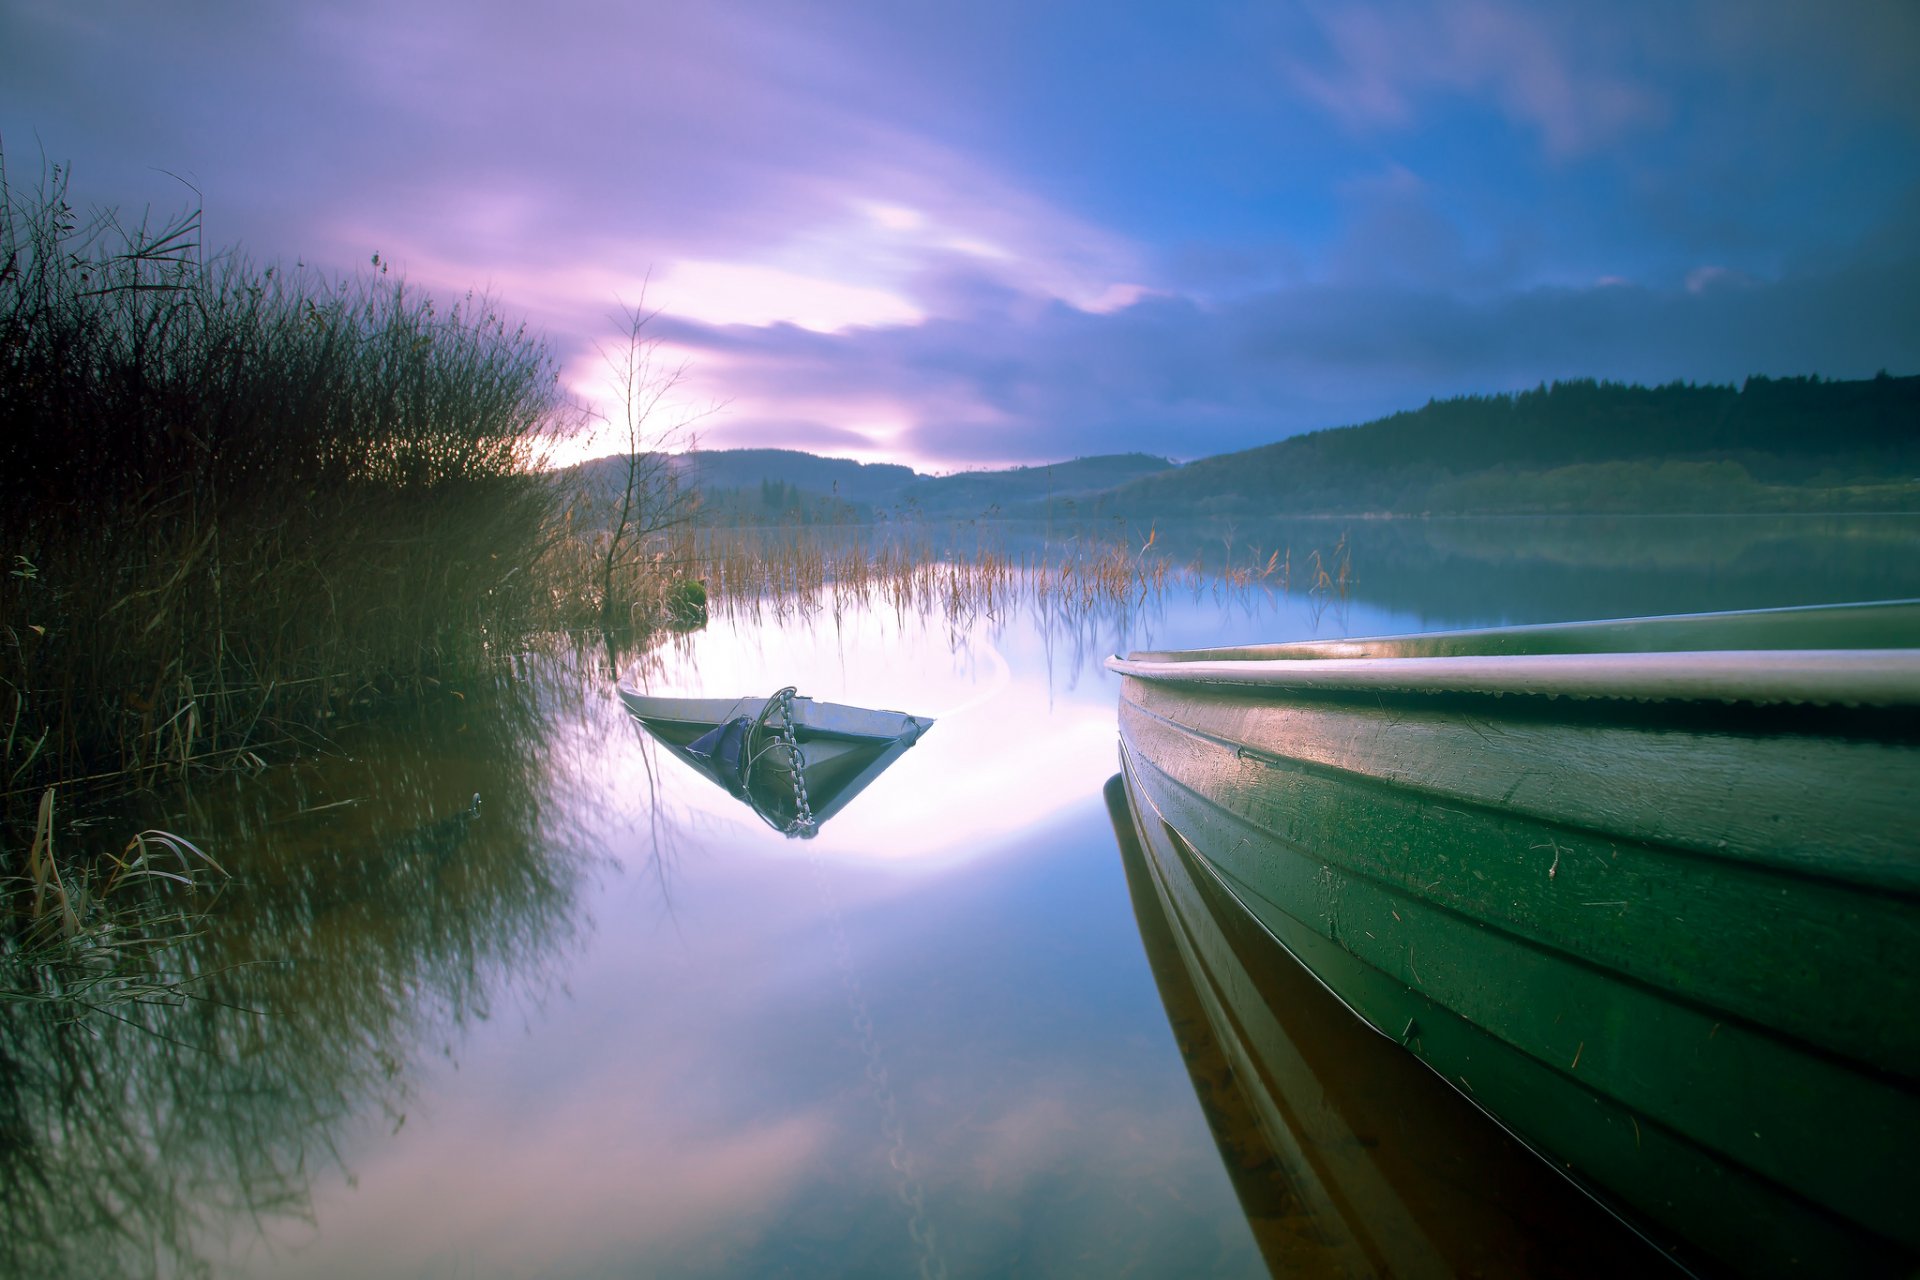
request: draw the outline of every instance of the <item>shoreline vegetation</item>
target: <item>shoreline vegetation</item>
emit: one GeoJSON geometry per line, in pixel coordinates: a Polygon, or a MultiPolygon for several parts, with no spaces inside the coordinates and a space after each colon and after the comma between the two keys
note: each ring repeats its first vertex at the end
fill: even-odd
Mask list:
{"type": "Polygon", "coordinates": [[[857,526],[812,527],[787,525],[696,530],[688,540],[688,556],[712,592],[716,609],[729,616],[881,605],[902,613],[939,614],[952,623],[993,616],[1027,604],[1069,616],[1130,608],[1173,593],[1225,596],[1261,592],[1346,596],[1353,584],[1352,552],[1343,531],[1325,549],[1309,548],[1304,554],[1223,540],[1218,557],[1190,546],[1176,555],[1152,528],[1137,547],[1123,529],[1077,530],[1058,540],[1008,539],[992,528],[956,526],[939,542],[928,527],[889,531],[880,538],[857,526]],[[969,531],[972,547],[960,545],[969,531]]]}
{"type": "MultiPolygon", "coordinates": [[[[584,422],[540,341],[471,294],[450,307],[390,276],[380,257],[348,281],[204,251],[198,210],[157,222],[73,210],[63,169],[50,165],[30,192],[15,188],[0,156],[0,751],[0,1007],[61,1007],[72,1017],[180,995],[163,957],[192,931],[188,906],[225,877],[221,864],[184,834],[91,827],[90,808],[104,799],[190,786],[197,775],[251,773],[326,745],[378,707],[447,699],[501,675],[515,656],[565,637],[603,637],[614,664],[657,629],[699,625],[710,606],[748,610],[778,596],[812,608],[826,589],[955,608],[999,608],[1016,581],[1079,607],[1166,587],[1171,570],[1149,549],[1074,541],[1040,554],[992,549],[954,558],[918,529],[882,541],[822,530],[710,531],[693,520],[696,497],[648,448],[669,436],[648,415],[676,374],[654,368],[643,313],[630,313],[629,344],[608,361],[627,378],[629,450],[610,489],[590,492],[542,468],[547,445],[584,422]]],[[[1277,560],[1242,583],[1285,581],[1292,564],[1277,560]]]]}
{"type": "Polygon", "coordinates": [[[422,688],[543,622],[541,591],[527,570],[547,549],[551,495],[525,478],[561,408],[554,371],[535,339],[501,319],[489,300],[469,297],[446,311],[375,266],[363,279],[339,283],[201,252],[197,212],[154,227],[75,215],[59,169],[30,203],[6,189],[0,219],[0,530],[7,562],[0,586],[8,796],[57,780],[119,776],[139,785],[191,765],[234,764],[270,745],[302,741],[356,694],[422,688]]]}
{"type": "MultiPolygon", "coordinates": [[[[129,840],[85,828],[88,805],[104,796],[191,785],[195,775],[250,773],[323,746],[378,707],[459,698],[541,645],[604,643],[612,666],[659,634],[700,625],[708,616],[879,605],[966,620],[1024,606],[1081,619],[1174,592],[1348,594],[1355,571],[1342,523],[1313,545],[1258,546],[1233,534],[1248,483],[1282,474],[1261,514],[1281,512],[1302,482],[1285,458],[1371,448],[1358,427],[1180,467],[1143,454],[941,478],[778,451],[669,452],[676,428],[651,417],[679,373],[658,368],[640,310],[608,363],[626,386],[624,454],[566,471],[545,470],[548,447],[586,422],[540,340],[476,294],[448,306],[392,276],[379,257],[347,281],[204,251],[198,210],[157,222],[73,210],[62,168],[47,166],[30,192],[14,188],[0,155],[0,847],[0,1006],[20,1007],[81,980],[98,1007],[172,992],[155,960],[191,923],[180,902],[225,874],[188,836],[147,829],[129,840]],[[1212,523],[1209,534],[1172,536],[1172,517],[1184,511],[1212,523]],[[1223,465],[1239,487],[1207,489],[1223,465]],[[1217,502],[1180,499],[1196,483],[1217,502]],[[788,473],[741,480],[766,464],[788,473]]],[[[1920,379],[1789,387],[1788,402],[1852,397],[1859,429],[1824,437],[1860,466],[1903,463],[1914,449],[1906,411],[1920,379]]],[[[1765,473],[1754,455],[1739,463],[1571,460],[1560,490],[1635,482],[1646,465],[1683,488],[1703,465],[1722,483],[1765,473]]],[[[1542,409],[1630,401],[1641,392],[1585,384],[1485,402],[1508,433],[1536,433],[1542,409]]],[[[1749,388],[1662,391],[1682,414],[1751,397],[1749,388]]],[[[1829,459],[1816,478],[1856,485],[1860,467],[1829,459]]],[[[1487,469],[1454,485],[1519,483],[1487,469]]],[[[1553,462],[1537,449],[1515,465],[1553,462]]]]}

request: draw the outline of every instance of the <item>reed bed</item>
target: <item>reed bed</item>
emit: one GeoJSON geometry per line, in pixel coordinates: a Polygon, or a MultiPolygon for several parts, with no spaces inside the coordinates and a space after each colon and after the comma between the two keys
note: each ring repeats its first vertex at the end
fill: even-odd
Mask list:
{"type": "Polygon", "coordinates": [[[1204,547],[1175,555],[1152,530],[1137,547],[1124,532],[1079,531],[1064,539],[1012,543],[974,525],[971,547],[956,529],[939,539],[925,529],[795,526],[701,530],[682,539],[673,553],[677,571],[701,576],[721,613],[737,616],[881,606],[903,614],[942,615],[950,622],[1000,615],[1015,607],[1034,607],[1060,618],[1136,609],[1177,592],[1220,598],[1301,591],[1317,596],[1345,596],[1352,586],[1351,550],[1343,534],[1331,549],[1311,548],[1297,560],[1290,548],[1270,553],[1252,546],[1215,558],[1204,547]]]}
{"type": "Polygon", "coordinates": [[[173,935],[120,892],[94,894],[81,913],[72,890],[111,875],[113,842],[85,833],[47,854],[56,790],[63,815],[81,811],[89,794],[146,787],[208,768],[258,770],[274,753],[313,743],[364,705],[473,676],[553,624],[553,598],[534,573],[555,538],[556,493],[530,472],[549,436],[571,413],[543,347],[479,296],[446,308],[389,276],[377,256],[361,278],[342,282],[203,251],[197,210],[157,223],[74,211],[62,168],[46,167],[32,191],[14,187],[0,155],[0,946],[12,960],[49,953],[48,921],[60,923],[58,952],[118,938],[88,961],[132,957],[131,930],[160,941],[173,935]]]}
{"type": "Polygon", "coordinates": [[[527,572],[548,538],[551,493],[526,473],[562,406],[544,350],[479,298],[443,310],[376,267],[363,279],[340,284],[228,257],[202,260],[197,213],[154,227],[74,214],[57,167],[29,197],[0,182],[0,612],[0,777],[9,811],[53,782],[119,774],[141,783],[196,762],[240,760],[264,743],[314,730],[353,699],[471,671],[489,651],[546,623],[540,591],[527,572]]]}
{"type": "Polygon", "coordinates": [[[703,569],[695,548],[695,534],[690,522],[675,521],[642,537],[615,558],[609,570],[606,552],[611,535],[589,495],[572,494],[554,535],[545,544],[530,573],[544,595],[547,630],[577,635],[612,628],[631,637],[673,624],[676,601],[687,583],[702,582],[703,569]],[[611,618],[606,605],[610,598],[617,606],[611,618]]]}

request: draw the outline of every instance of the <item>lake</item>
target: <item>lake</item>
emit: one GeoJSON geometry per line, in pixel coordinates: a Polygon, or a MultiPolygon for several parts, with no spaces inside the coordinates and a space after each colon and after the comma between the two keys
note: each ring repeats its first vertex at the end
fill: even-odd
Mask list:
{"type": "MultiPolygon", "coordinates": [[[[1920,595],[1920,517],[1305,522],[1254,529],[1168,529],[1219,565],[1349,541],[1354,583],[1345,595],[1199,581],[1123,608],[1059,598],[1002,600],[991,612],[926,601],[763,602],[619,661],[628,681],[657,695],[761,696],[788,685],[813,698],[933,717],[931,731],[810,840],[789,840],[650,739],[616,702],[608,656],[592,649],[526,657],[496,686],[443,689],[426,708],[346,730],[334,747],[256,775],[198,778],[189,796],[150,801],[136,819],[189,836],[233,873],[172,957],[204,982],[201,1000],[129,1008],[74,1030],[8,1014],[0,1099],[8,1264],[19,1274],[190,1273],[241,1276],[1226,1276],[1354,1273],[1286,1172],[1289,1158],[1256,1133],[1131,888],[1102,787],[1116,768],[1114,651],[1402,632],[1495,624],[1920,595]]],[[[1435,1268],[1511,1274],[1611,1275],[1660,1260],[1460,1100],[1293,972],[1251,974],[1295,1039],[1340,1064],[1322,1083],[1357,1090],[1363,1129],[1304,1134],[1470,1204],[1435,1268]]]]}

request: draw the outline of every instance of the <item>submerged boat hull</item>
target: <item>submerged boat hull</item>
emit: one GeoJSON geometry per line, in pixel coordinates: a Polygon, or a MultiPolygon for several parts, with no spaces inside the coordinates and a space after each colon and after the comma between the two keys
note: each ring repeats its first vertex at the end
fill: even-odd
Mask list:
{"type": "Polygon", "coordinates": [[[1920,790],[1920,656],[1899,640],[1920,635],[1920,609],[1908,605],[1853,611],[1820,610],[1144,656],[1124,661],[1120,727],[1128,786],[1156,847],[1190,855],[1241,909],[1376,1030],[1395,1039],[1543,1155],[1663,1236],[1682,1235],[1747,1273],[1906,1273],[1920,1249],[1910,1190],[1920,1183],[1920,1019],[1920,856],[1911,830],[1920,790]]]}
{"type": "Polygon", "coordinates": [[[672,754],[743,801],[771,825],[787,834],[809,836],[846,806],[919,739],[933,722],[927,717],[820,702],[788,690],[770,697],[690,698],[648,695],[622,687],[617,693],[630,715],[672,754]],[[727,726],[739,726],[737,735],[722,741],[727,726]]]}

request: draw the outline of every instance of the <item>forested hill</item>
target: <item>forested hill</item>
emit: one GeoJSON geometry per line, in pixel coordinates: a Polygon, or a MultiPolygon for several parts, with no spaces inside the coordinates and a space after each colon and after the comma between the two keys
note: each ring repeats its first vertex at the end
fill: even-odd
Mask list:
{"type": "Polygon", "coordinates": [[[1245,451],[1201,459],[1175,471],[1142,478],[1107,495],[1100,506],[1121,512],[1160,513],[1255,510],[1265,512],[1656,510],[1760,510],[1913,506],[1920,469],[1920,378],[1882,376],[1866,381],[1750,378],[1742,387],[1677,384],[1653,388],[1584,380],[1558,383],[1524,393],[1443,400],[1364,425],[1315,432],[1245,451]]]}
{"type": "MultiPolygon", "coordinates": [[[[672,471],[682,486],[700,491],[702,520],[718,523],[777,521],[862,521],[897,515],[961,520],[982,515],[1044,513],[1049,503],[1065,507],[1094,500],[1135,479],[1174,467],[1170,459],[1135,453],[1081,458],[1044,465],[928,476],[897,464],[866,464],[783,449],[742,449],[692,452],[667,458],[646,454],[647,465],[672,471]]],[[[625,481],[628,460],[618,455],[582,463],[565,473],[603,501],[609,501],[625,481]]]]}
{"type": "Polygon", "coordinates": [[[1170,470],[1176,465],[1168,458],[1136,453],[1079,458],[1050,464],[986,471],[970,471],[925,478],[905,495],[928,511],[971,515],[1024,511],[1036,504],[1088,501],[1135,480],[1170,470]]]}
{"type": "MultiPolygon", "coordinates": [[[[1881,377],[1864,381],[1751,378],[1742,387],[1677,384],[1653,388],[1580,379],[1521,393],[1449,399],[1358,426],[1329,429],[1178,466],[1164,458],[1126,453],[1008,470],[926,476],[899,465],[865,464],[772,448],[682,454],[666,462],[685,485],[701,490],[703,519],[713,522],[862,521],[901,515],[935,519],[1047,515],[1159,517],[1217,514],[1676,512],[1920,510],[1920,377],[1881,377]]],[[[611,493],[626,474],[623,457],[583,463],[577,473],[590,489],[611,493]]]]}
{"type": "Polygon", "coordinates": [[[897,501],[901,492],[926,478],[901,464],[865,464],[837,458],[826,458],[795,450],[762,448],[691,452],[677,460],[682,480],[708,494],[735,490],[759,492],[770,480],[813,495],[831,495],[843,502],[858,505],[885,506],[897,501]]]}

